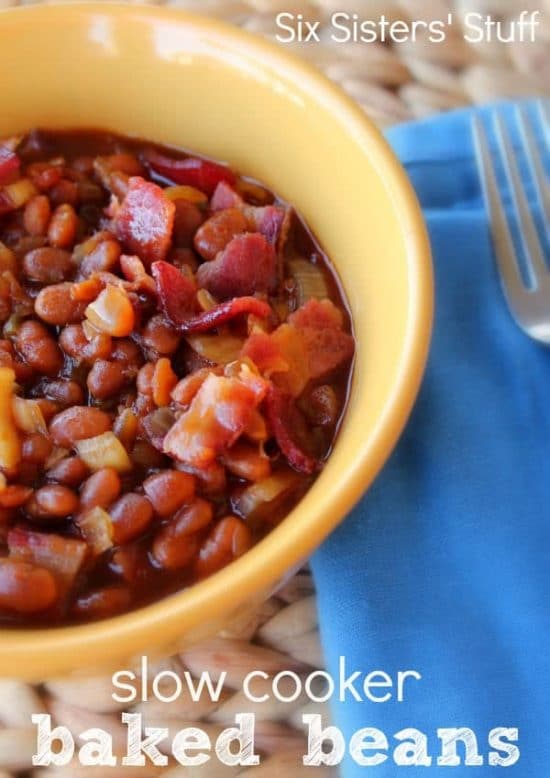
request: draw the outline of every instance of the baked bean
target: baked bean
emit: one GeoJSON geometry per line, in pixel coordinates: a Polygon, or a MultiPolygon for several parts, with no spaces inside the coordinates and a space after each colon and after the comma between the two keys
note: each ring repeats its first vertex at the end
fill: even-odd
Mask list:
{"type": "Polygon", "coordinates": [[[84,258],[80,266],[79,274],[83,277],[87,277],[97,272],[111,272],[116,266],[119,260],[121,253],[121,249],[119,243],[113,239],[109,239],[101,242],[88,254],[84,258]]]}
{"type": "Polygon", "coordinates": [[[117,394],[121,391],[127,381],[126,373],[123,365],[113,361],[99,360],[93,364],[87,378],[87,386],[90,393],[93,397],[100,400],[104,400],[117,394]]]}
{"type": "Polygon", "coordinates": [[[61,369],[63,362],[63,356],[55,339],[43,324],[30,320],[24,322],[18,330],[16,338],[16,347],[27,364],[38,372],[50,376],[54,375],[61,369]]]}
{"type": "MultiPolygon", "coordinates": [[[[86,220],[88,214],[95,209],[98,205],[102,203],[104,199],[104,193],[100,186],[99,186],[88,179],[84,178],[78,181],[77,180],[78,192],[78,197],[79,201],[82,205],[79,211],[79,215],[86,220]]],[[[96,222],[96,219],[91,220],[96,222]]]]}
{"type": "Polygon", "coordinates": [[[109,511],[113,526],[113,539],[116,544],[123,544],[135,538],[143,533],[150,524],[153,518],[153,507],[147,498],[141,495],[134,493],[127,493],[117,500],[114,504],[110,506],[109,511]]]}
{"type": "Polygon", "coordinates": [[[196,232],[200,227],[204,220],[203,215],[198,207],[192,203],[184,199],[178,199],[174,201],[175,209],[175,214],[173,234],[173,240],[176,247],[189,248],[193,245],[193,238],[196,232]]]}
{"type": "Polygon", "coordinates": [[[117,339],[113,342],[112,359],[124,366],[125,372],[133,377],[136,375],[143,363],[143,358],[141,350],[134,342],[126,338],[121,339],[117,339]]]}
{"type": "Polygon", "coordinates": [[[51,202],[53,206],[59,206],[63,204],[69,204],[74,207],[79,201],[79,189],[77,183],[68,179],[62,178],[59,182],[52,187],[49,193],[50,202],[51,202]]]}
{"type": "Polygon", "coordinates": [[[131,596],[130,592],[127,588],[120,586],[111,586],[90,591],[83,595],[77,598],[72,610],[74,616],[89,619],[97,619],[107,617],[128,609],[131,601],[131,596]]]}
{"type": "Polygon", "coordinates": [[[142,541],[127,544],[115,550],[109,568],[114,574],[122,578],[127,582],[132,583],[138,578],[149,565],[147,554],[147,549],[142,541]]]}
{"type": "Polygon", "coordinates": [[[112,468],[104,468],[97,471],[92,475],[82,484],[80,492],[80,505],[82,511],[87,511],[95,507],[100,507],[105,509],[119,497],[122,488],[120,478],[116,470],[112,468]]]}
{"type": "Polygon", "coordinates": [[[35,249],[27,253],[23,260],[22,266],[23,272],[28,279],[37,282],[45,284],[57,284],[67,279],[72,271],[73,267],[70,253],[62,249],[58,249],[49,247],[45,247],[35,249]]]}
{"type": "Polygon", "coordinates": [[[131,451],[131,458],[137,467],[141,467],[149,469],[155,469],[164,467],[166,462],[166,457],[149,443],[146,440],[138,439],[131,451]]]}
{"type": "Polygon", "coordinates": [[[48,479],[67,486],[77,487],[89,474],[89,470],[86,464],[78,456],[71,456],[63,459],[48,470],[46,474],[48,479]]]}
{"type": "Polygon", "coordinates": [[[72,168],[77,171],[82,175],[91,176],[94,170],[94,157],[89,155],[82,155],[73,160],[72,164],[72,168]]]}
{"type": "Polygon", "coordinates": [[[203,499],[197,498],[193,503],[181,509],[171,521],[159,530],[155,537],[152,549],[153,557],[162,568],[172,570],[182,568],[194,561],[199,549],[199,542],[197,534],[211,523],[213,516],[213,509],[211,504],[203,499]]]}
{"type": "Polygon", "coordinates": [[[205,222],[197,231],[194,238],[194,247],[205,260],[213,260],[226,246],[234,237],[248,230],[248,222],[241,210],[234,208],[229,208],[217,212],[205,222]]]}
{"type": "Polygon", "coordinates": [[[32,488],[18,484],[14,484],[6,487],[0,494],[0,507],[6,509],[17,508],[24,504],[32,494],[32,488]]]}
{"type": "Polygon", "coordinates": [[[147,362],[140,370],[137,376],[137,388],[139,393],[148,396],[152,396],[153,390],[153,381],[155,369],[155,363],[147,362]]]}
{"type": "Polygon", "coordinates": [[[50,222],[48,230],[48,239],[52,246],[59,248],[70,248],[74,243],[76,238],[78,227],[78,217],[72,205],[68,204],[62,204],[57,207],[53,213],[50,222]]]}
{"type": "Polygon", "coordinates": [[[81,301],[75,300],[72,295],[72,291],[74,284],[67,282],[44,287],[39,293],[35,301],[35,312],[42,320],[52,325],[60,326],[81,321],[84,317],[86,303],[81,301]]]}
{"type": "MultiPolygon", "coordinates": [[[[227,486],[227,480],[225,468],[220,462],[214,462],[209,465],[192,471],[197,479],[198,485],[198,490],[203,494],[210,496],[218,495],[224,492],[227,486]]],[[[174,466],[178,470],[182,469],[186,472],[190,472],[189,466],[176,462],[174,466]]]]}
{"type": "Polygon", "coordinates": [[[48,191],[61,180],[63,173],[61,168],[48,162],[35,162],[27,167],[27,173],[37,188],[41,191],[48,191]]]}
{"type": "Polygon", "coordinates": [[[34,519],[42,520],[57,519],[64,519],[76,513],[79,507],[79,500],[77,495],[70,489],[63,485],[51,484],[42,487],[34,492],[25,505],[26,512],[34,519]]]}
{"type": "Polygon", "coordinates": [[[44,195],[36,195],[27,202],[23,214],[23,223],[26,230],[30,235],[37,236],[46,236],[51,215],[51,208],[49,199],[44,195]]]}
{"type": "Polygon", "coordinates": [[[182,338],[172,325],[161,315],[157,315],[150,318],[142,332],[142,342],[144,346],[159,355],[172,355],[178,348],[182,338]]]}
{"type": "Polygon", "coordinates": [[[166,470],[151,476],[144,482],[143,486],[145,493],[151,502],[156,513],[161,517],[167,517],[171,515],[193,497],[195,489],[195,479],[189,474],[173,470],[166,470]]]}
{"type": "Polygon", "coordinates": [[[41,464],[45,462],[51,454],[53,446],[49,439],[39,433],[32,433],[24,438],[22,445],[22,456],[25,461],[37,464],[41,464]]]}
{"type": "Polygon", "coordinates": [[[53,381],[43,384],[42,390],[45,396],[59,404],[67,407],[77,405],[83,405],[85,399],[83,390],[78,382],[70,380],[58,379],[60,380],[53,381]]]}
{"type": "Polygon", "coordinates": [[[110,336],[104,333],[99,333],[90,340],[87,338],[82,326],[77,324],[65,327],[60,334],[59,343],[64,352],[78,362],[84,362],[93,364],[97,359],[106,359],[110,358],[112,350],[112,341],[110,336]]]}
{"type": "Polygon", "coordinates": [[[46,237],[25,235],[18,240],[13,246],[13,249],[18,259],[18,264],[26,254],[36,249],[41,248],[46,246],[47,242],[46,237]]]}
{"type": "Polygon", "coordinates": [[[323,385],[314,388],[306,397],[301,405],[301,408],[311,423],[320,426],[333,426],[338,420],[340,409],[340,403],[337,395],[334,389],[329,385],[323,385]]]}
{"type": "Polygon", "coordinates": [[[45,569],[23,562],[2,558],[0,562],[0,607],[20,613],[34,613],[46,610],[54,604],[58,595],[57,586],[52,573],[45,569]]]}
{"type": "Polygon", "coordinates": [[[113,428],[114,433],[126,449],[130,450],[134,444],[138,431],[138,419],[134,412],[129,408],[124,408],[115,421],[113,428]]]}
{"type": "Polygon", "coordinates": [[[60,410],[59,404],[47,398],[37,398],[36,402],[38,405],[46,423],[48,424],[51,420],[60,410]]]}
{"type": "Polygon", "coordinates": [[[108,414],[98,408],[82,406],[74,406],[56,415],[51,422],[49,429],[50,437],[56,445],[66,448],[71,448],[75,442],[97,436],[111,430],[112,424],[111,419],[108,414]]]}
{"type": "Polygon", "coordinates": [[[243,521],[234,516],[227,516],[216,524],[202,545],[194,569],[198,577],[203,578],[217,571],[236,558],[244,554],[252,546],[252,536],[250,530],[243,521]]]}

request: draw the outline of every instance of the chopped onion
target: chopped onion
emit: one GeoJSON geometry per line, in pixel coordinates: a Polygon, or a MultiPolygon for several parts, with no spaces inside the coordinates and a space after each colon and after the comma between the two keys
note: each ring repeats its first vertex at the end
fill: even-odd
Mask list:
{"type": "Polygon", "coordinates": [[[13,183],[3,186],[3,195],[8,198],[8,202],[13,210],[17,210],[28,202],[33,196],[37,194],[37,190],[31,180],[26,178],[22,178],[13,183]]]}
{"type": "Polygon", "coordinates": [[[75,443],[75,447],[79,456],[93,472],[106,467],[110,467],[120,472],[126,472],[132,469],[132,463],[125,448],[112,432],[107,432],[92,438],[81,440],[75,443]]]}
{"type": "Polygon", "coordinates": [[[211,293],[203,288],[198,290],[196,297],[199,305],[203,311],[207,311],[211,310],[218,305],[217,301],[211,293]]]}
{"type": "Polygon", "coordinates": [[[99,555],[113,546],[113,529],[111,517],[109,513],[99,507],[95,507],[77,519],[77,523],[88,545],[96,555],[99,555]]]}
{"type": "Polygon", "coordinates": [[[99,295],[96,300],[87,307],[85,313],[87,319],[96,329],[115,337],[126,337],[132,333],[135,322],[135,316],[131,301],[124,289],[109,284],[99,295]]]}
{"type": "Polygon", "coordinates": [[[237,360],[245,342],[244,338],[231,335],[211,335],[206,334],[190,336],[186,339],[190,346],[202,357],[214,363],[224,365],[233,362],[237,360]]]}
{"type": "Polygon", "coordinates": [[[235,502],[234,508],[238,514],[245,518],[253,516],[260,508],[267,507],[277,499],[282,497],[299,484],[300,478],[297,473],[289,470],[276,473],[251,485],[244,490],[235,502]]]}
{"type": "Polygon", "coordinates": [[[297,301],[299,307],[310,299],[326,299],[329,295],[325,279],[322,270],[317,266],[303,258],[296,258],[289,261],[289,267],[296,284],[297,301]]]}
{"type": "Polygon", "coordinates": [[[39,433],[43,435],[48,435],[48,429],[42,411],[38,402],[34,400],[29,400],[14,396],[12,402],[12,410],[15,423],[20,430],[28,434],[39,433]]]}
{"type": "Polygon", "coordinates": [[[15,388],[15,372],[10,368],[4,367],[0,367],[0,467],[9,469],[17,465],[21,458],[21,444],[13,416],[12,408],[15,388]]]}

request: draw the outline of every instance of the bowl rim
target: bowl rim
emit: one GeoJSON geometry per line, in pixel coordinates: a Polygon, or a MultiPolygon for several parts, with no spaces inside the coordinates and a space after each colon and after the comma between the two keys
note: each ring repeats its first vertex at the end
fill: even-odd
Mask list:
{"type": "MultiPolygon", "coordinates": [[[[220,20],[176,8],[81,1],[7,8],[0,11],[0,22],[57,23],[62,20],[66,26],[68,16],[101,15],[116,19],[120,17],[170,21],[187,29],[193,28],[212,41],[223,41],[256,60],[259,68],[277,72],[287,80],[296,83],[338,114],[343,128],[359,142],[375,164],[395,204],[402,231],[406,238],[409,275],[409,318],[405,343],[400,357],[398,376],[388,396],[381,416],[366,445],[359,450],[346,475],[345,488],[315,518],[295,516],[291,522],[284,522],[242,557],[223,570],[186,589],[123,615],[81,625],[0,631],[0,670],[8,662],[12,668],[15,654],[21,664],[40,653],[46,667],[55,655],[55,667],[61,670],[74,664],[75,651],[83,647],[101,663],[110,659],[113,645],[122,640],[128,646],[134,639],[138,654],[141,648],[139,640],[172,622],[172,635],[176,621],[181,635],[200,624],[206,612],[212,619],[235,605],[235,592],[262,592],[308,557],[342,521],[370,485],[388,458],[407,420],[417,395],[428,355],[433,316],[433,279],[429,238],[417,198],[402,166],[382,134],[354,101],[312,65],[274,43],[220,20]],[[314,522],[315,532],[308,533],[314,522]]],[[[27,674],[23,665],[21,675],[27,674]]]]}

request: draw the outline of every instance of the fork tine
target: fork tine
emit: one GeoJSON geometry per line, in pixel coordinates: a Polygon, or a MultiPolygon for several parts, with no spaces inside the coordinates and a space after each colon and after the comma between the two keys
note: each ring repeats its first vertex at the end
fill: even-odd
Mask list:
{"type": "Polygon", "coordinates": [[[521,238],[524,245],[527,265],[535,289],[540,286],[542,278],[547,272],[541,245],[521,180],[517,163],[507,129],[501,115],[497,113],[494,117],[494,120],[503,160],[507,175],[511,188],[512,196],[519,221],[521,238]]]}
{"type": "Polygon", "coordinates": [[[550,228],[550,185],[546,179],[545,171],[532,126],[525,107],[521,108],[518,105],[517,112],[517,116],[522,138],[535,186],[537,195],[544,217],[546,230],[550,228]]]}
{"type": "Polygon", "coordinates": [[[487,205],[498,267],[505,292],[511,306],[513,305],[512,298],[524,291],[516,258],[513,241],[506,217],[502,200],[499,191],[494,167],[491,158],[486,132],[479,117],[475,116],[472,121],[472,129],[476,154],[485,200],[487,205]]]}

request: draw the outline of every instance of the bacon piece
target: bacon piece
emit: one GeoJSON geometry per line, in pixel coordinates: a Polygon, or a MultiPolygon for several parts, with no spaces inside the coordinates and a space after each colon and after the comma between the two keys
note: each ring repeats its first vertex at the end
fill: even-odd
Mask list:
{"type": "Polygon", "coordinates": [[[263,235],[256,233],[246,233],[234,237],[216,259],[200,266],[197,272],[197,280],[200,286],[207,288],[216,298],[223,299],[274,291],[277,284],[277,262],[274,248],[263,235]]]}
{"type": "Polygon", "coordinates": [[[193,315],[197,308],[196,297],[196,287],[192,280],[181,272],[173,265],[163,261],[152,263],[151,269],[152,275],[155,281],[158,297],[165,314],[175,326],[183,325],[189,317],[193,315]]]}
{"type": "Polygon", "coordinates": [[[210,202],[210,208],[213,213],[221,210],[232,208],[240,208],[245,205],[245,202],[241,196],[225,181],[220,181],[215,190],[210,202]]]}
{"type": "Polygon", "coordinates": [[[262,234],[273,246],[277,247],[279,243],[279,238],[286,215],[288,210],[276,205],[270,205],[261,207],[253,206],[246,206],[244,210],[246,216],[249,224],[249,228],[262,234]]]}
{"type": "Polygon", "coordinates": [[[241,357],[251,359],[263,375],[270,378],[281,390],[295,397],[300,395],[310,380],[325,378],[352,358],[354,350],[354,339],[343,330],[343,317],[341,311],[329,300],[310,300],[297,311],[289,316],[287,323],[283,324],[270,334],[255,333],[248,338],[241,353],[241,357]]]}
{"type": "Polygon", "coordinates": [[[12,150],[8,146],[0,145],[0,185],[10,182],[19,173],[20,167],[20,161],[18,155],[12,150]]]}
{"type": "Polygon", "coordinates": [[[217,163],[206,160],[189,157],[185,159],[175,159],[166,156],[153,149],[149,149],[144,156],[147,163],[156,173],[176,184],[191,186],[203,192],[209,196],[213,194],[220,181],[225,181],[233,185],[236,180],[235,174],[228,168],[217,163]]]}
{"type": "Polygon", "coordinates": [[[288,318],[288,323],[300,332],[305,347],[307,360],[307,368],[311,379],[318,379],[326,377],[343,364],[350,360],[354,352],[354,338],[343,330],[343,314],[329,299],[321,300],[311,299],[288,318]]]}
{"type": "Polygon", "coordinates": [[[175,204],[164,195],[163,190],[157,185],[138,176],[129,178],[128,191],[114,217],[113,223],[117,236],[125,245],[130,252],[138,255],[143,262],[147,264],[164,259],[170,247],[175,215],[175,204]]]}
{"type": "Polygon", "coordinates": [[[182,414],[168,433],[164,441],[164,452],[191,467],[203,468],[211,466],[217,456],[229,448],[245,430],[252,418],[254,411],[267,393],[268,383],[258,376],[251,378],[243,373],[242,377],[217,376],[213,374],[208,376],[193,399],[187,411],[182,414]]]}
{"type": "Polygon", "coordinates": [[[225,182],[219,182],[210,203],[210,208],[213,213],[229,210],[239,210],[246,218],[249,231],[261,233],[278,251],[282,250],[286,242],[290,227],[292,210],[287,206],[277,205],[255,206],[247,204],[243,198],[230,186],[225,182]]]}
{"type": "Polygon", "coordinates": [[[293,437],[293,430],[300,427],[297,417],[299,411],[295,408],[293,398],[272,385],[267,394],[265,406],[268,424],[282,453],[293,468],[299,472],[311,475],[319,469],[320,463],[304,451],[293,437]]]}
{"type": "Polygon", "coordinates": [[[288,317],[288,323],[298,328],[311,327],[316,329],[333,328],[337,328],[341,329],[343,326],[343,316],[342,311],[338,308],[328,299],[321,300],[311,299],[304,304],[288,317]]]}
{"type": "Polygon", "coordinates": [[[228,208],[216,213],[200,226],[194,237],[194,247],[203,258],[210,261],[215,259],[219,252],[224,250],[227,245],[232,239],[248,230],[248,222],[246,217],[240,209],[234,208],[228,208]]]}
{"type": "Polygon", "coordinates": [[[267,318],[273,313],[269,304],[254,297],[246,296],[232,299],[218,305],[213,308],[198,315],[178,323],[178,328],[186,334],[201,333],[220,326],[243,314],[249,314],[261,318],[267,318]]]}
{"type": "Polygon", "coordinates": [[[272,314],[272,309],[267,303],[251,296],[240,297],[229,300],[199,314],[194,315],[197,307],[196,298],[196,288],[192,281],[171,264],[164,262],[157,262],[152,265],[152,273],[156,284],[158,296],[164,311],[169,319],[180,331],[188,334],[204,332],[222,325],[243,314],[251,314],[261,318],[266,318],[272,314]]]}

